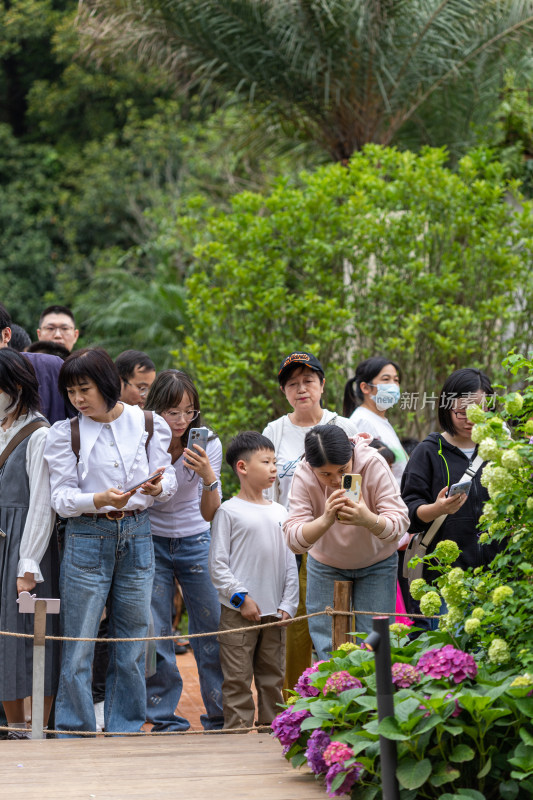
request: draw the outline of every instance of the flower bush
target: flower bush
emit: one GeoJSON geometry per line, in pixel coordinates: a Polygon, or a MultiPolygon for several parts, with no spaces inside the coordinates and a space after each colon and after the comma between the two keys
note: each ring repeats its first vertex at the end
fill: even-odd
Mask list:
{"type": "Polygon", "coordinates": [[[295,701],[273,721],[273,732],[284,747],[285,756],[296,767],[306,764],[316,776],[322,778],[329,798],[349,794],[356,800],[370,800],[381,797],[381,767],[379,755],[379,735],[395,740],[398,748],[397,776],[402,800],[425,798],[488,800],[525,800],[533,795],[533,674],[517,674],[511,671],[491,673],[470,655],[449,642],[449,633],[437,631],[426,634],[413,641],[402,635],[392,647],[392,670],[395,687],[395,715],[378,722],[374,654],[362,648],[336,650],[330,660],[316,665],[304,682],[299,681],[294,692],[295,701]],[[308,692],[311,687],[317,690],[316,694],[308,692]]]}

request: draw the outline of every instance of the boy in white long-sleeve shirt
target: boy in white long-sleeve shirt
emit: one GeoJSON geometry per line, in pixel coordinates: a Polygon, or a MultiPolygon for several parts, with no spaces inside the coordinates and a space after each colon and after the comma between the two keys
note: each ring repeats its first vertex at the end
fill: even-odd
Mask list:
{"type": "Polygon", "coordinates": [[[262,629],[252,629],[256,624],[280,620],[284,623],[294,616],[298,603],[298,579],[295,558],[286,545],[282,530],[288,511],[281,505],[264,499],[263,490],[269,488],[276,479],[276,459],[272,442],[257,432],[249,431],[240,434],[232,441],[225,457],[239,479],[241,488],[238,494],[221,505],[213,519],[209,566],[210,574],[221,603],[220,631],[241,628],[239,632],[219,635],[220,656],[224,679],[223,688],[224,729],[253,727],[255,713],[251,682],[254,677],[258,700],[258,725],[269,725],[279,711],[278,704],[283,702],[281,691],[284,676],[285,650],[285,630],[281,625],[262,629]]]}

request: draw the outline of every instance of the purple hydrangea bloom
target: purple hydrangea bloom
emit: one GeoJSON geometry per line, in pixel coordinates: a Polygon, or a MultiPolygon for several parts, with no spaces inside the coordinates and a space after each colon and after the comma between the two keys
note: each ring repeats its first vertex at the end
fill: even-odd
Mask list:
{"type": "Polygon", "coordinates": [[[444,678],[453,680],[457,684],[468,678],[474,678],[478,670],[476,663],[472,656],[465,652],[454,648],[450,644],[443,647],[431,650],[423,654],[419,660],[417,667],[430,677],[440,679],[444,678]]]}
{"type": "Polygon", "coordinates": [[[331,742],[329,735],[324,731],[320,729],[315,729],[309,739],[305,753],[308,765],[314,774],[319,774],[327,772],[328,766],[324,760],[323,755],[325,750],[331,742]]]}
{"type": "Polygon", "coordinates": [[[294,688],[297,693],[302,697],[315,697],[319,695],[319,689],[310,683],[310,677],[319,671],[319,665],[326,662],[322,661],[315,662],[311,667],[304,670],[304,671],[299,678],[294,688]]]}
{"type": "Polygon", "coordinates": [[[328,770],[326,776],[326,787],[327,793],[330,798],[339,797],[345,794],[349,793],[354,783],[358,780],[363,768],[359,762],[354,762],[348,769],[344,780],[340,787],[333,792],[331,788],[334,777],[344,770],[343,764],[339,763],[334,763],[328,770]]]}
{"type": "Polygon", "coordinates": [[[406,663],[396,662],[391,666],[392,677],[392,681],[395,686],[399,688],[408,688],[414,684],[418,683],[420,679],[420,673],[416,667],[406,663]]]}
{"type": "Polygon", "coordinates": [[[290,746],[299,739],[301,731],[301,723],[305,718],[310,716],[310,712],[306,709],[294,711],[292,705],[273,719],[271,727],[273,735],[279,740],[282,745],[286,746],[290,746]]]}
{"type": "Polygon", "coordinates": [[[352,675],[347,671],[343,670],[330,675],[326,682],[323,689],[323,694],[326,695],[331,692],[332,693],[339,694],[344,691],[354,688],[361,688],[363,683],[352,675]]]}

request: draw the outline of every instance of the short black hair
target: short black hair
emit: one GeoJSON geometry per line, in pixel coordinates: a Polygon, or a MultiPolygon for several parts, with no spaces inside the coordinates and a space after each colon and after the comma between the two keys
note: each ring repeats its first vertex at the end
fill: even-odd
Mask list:
{"type": "Polygon", "coordinates": [[[4,305],[0,303],[0,333],[7,327],[11,328],[12,324],[12,320],[10,315],[4,305]]]}
{"type": "Polygon", "coordinates": [[[357,406],[363,403],[365,398],[360,386],[361,382],[371,383],[384,367],[390,364],[397,370],[401,381],[401,372],[399,367],[395,362],[388,358],[381,356],[374,356],[365,360],[357,365],[354,376],[348,380],[345,386],[343,402],[343,415],[349,418],[357,406]]]}
{"type": "Polygon", "coordinates": [[[53,340],[38,340],[33,342],[26,348],[26,352],[48,354],[57,356],[64,360],[70,355],[70,351],[62,344],[53,340]]]}
{"type": "Polygon", "coordinates": [[[31,344],[31,338],[25,329],[19,325],[14,323],[11,326],[11,339],[8,343],[8,347],[17,351],[22,352],[28,348],[31,344]]]}
{"type": "Polygon", "coordinates": [[[226,452],[226,461],[236,475],[237,474],[236,465],[240,459],[246,460],[255,452],[263,450],[275,451],[274,445],[271,440],[260,433],[256,431],[246,431],[238,434],[230,443],[226,452]]]}
{"type": "Polygon", "coordinates": [[[70,308],[62,305],[52,305],[42,310],[39,320],[39,327],[41,327],[44,317],[50,314],[62,314],[66,315],[71,318],[72,321],[75,327],[76,324],[73,313],[70,308]]]}
{"type": "Polygon", "coordinates": [[[369,446],[377,450],[387,463],[390,467],[396,461],[396,457],[394,453],[385,443],[375,437],[369,444],[369,446]]]}
{"type": "Polygon", "coordinates": [[[487,375],[479,369],[469,368],[463,368],[455,371],[447,378],[442,388],[439,399],[438,416],[439,423],[443,430],[453,437],[457,432],[451,411],[454,399],[458,399],[482,391],[485,395],[492,396],[495,392],[487,375]]]}
{"type": "Polygon", "coordinates": [[[10,397],[18,418],[21,414],[29,411],[34,412],[40,411],[39,384],[33,367],[29,360],[17,351],[9,348],[1,348],[0,353],[0,389],[10,397]]]}
{"type": "Polygon", "coordinates": [[[305,457],[310,467],[317,468],[329,464],[342,466],[351,460],[353,455],[353,445],[344,430],[335,425],[317,425],[306,434],[304,442],[305,457]]]}
{"type": "Polygon", "coordinates": [[[413,437],[405,437],[400,440],[400,442],[407,455],[410,456],[416,447],[419,443],[419,440],[413,437]]]}
{"type": "Polygon", "coordinates": [[[121,384],[119,375],[115,365],[109,354],[103,348],[84,348],[74,352],[65,360],[60,370],[58,378],[58,388],[65,402],[71,407],[68,395],[68,389],[75,385],[82,383],[86,378],[93,381],[106,402],[107,410],[111,410],[119,400],[121,391],[121,384]]]}
{"type": "Polygon", "coordinates": [[[148,355],[142,351],[132,350],[126,350],[119,354],[115,360],[115,365],[119,373],[120,377],[123,381],[129,380],[133,375],[136,368],[138,367],[143,371],[156,371],[155,365],[148,355]]]}

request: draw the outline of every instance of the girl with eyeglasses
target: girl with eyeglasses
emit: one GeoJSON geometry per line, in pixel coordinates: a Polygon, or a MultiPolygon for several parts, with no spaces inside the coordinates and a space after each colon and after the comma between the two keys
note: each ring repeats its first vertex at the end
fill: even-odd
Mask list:
{"type": "MultiPolygon", "coordinates": [[[[483,405],[494,393],[488,376],[478,369],[466,368],[454,371],[444,383],[439,399],[438,418],[442,431],[430,433],[413,451],[406,467],[402,480],[402,496],[409,510],[411,533],[427,531],[434,520],[444,514],[448,515],[428,549],[432,552],[439,541],[446,539],[455,541],[462,552],[454,565],[463,568],[485,566],[491,562],[497,553],[497,544],[483,545],[479,543],[478,521],[482,513],[483,504],[489,499],[488,491],[481,485],[482,466],[475,474],[468,494],[463,492],[454,496],[447,496],[448,490],[452,484],[460,482],[466,470],[476,457],[478,447],[471,439],[473,424],[467,419],[466,410],[469,405],[478,404],[483,405]]],[[[425,581],[430,582],[435,573],[424,572],[425,581]]],[[[436,628],[439,620],[428,620],[429,627],[436,628]]]]}
{"type": "MultiPolygon", "coordinates": [[[[152,596],[152,612],[156,636],[170,635],[172,631],[173,603],[176,578],[181,588],[189,618],[189,634],[216,631],[219,625],[220,603],[209,576],[208,561],[210,542],[210,523],[221,503],[220,474],[222,459],[222,447],[219,438],[213,433],[209,436],[205,450],[195,443],[192,449],[187,448],[189,430],[202,426],[198,393],[188,374],[174,368],[160,372],[150,388],[145,407],[161,414],[171,428],[172,438],[169,450],[178,485],[178,491],[167,504],[151,508],[150,517],[153,536],[156,568],[152,596]]],[[[174,714],[181,696],[183,684],[176,662],[172,640],[157,641],[156,673],[147,679],[147,717],[156,732],[186,730],[190,727],[189,721],[174,714]]],[[[223,728],[222,691],[222,673],[216,636],[190,640],[197,664],[202,697],[206,713],[200,717],[205,731],[223,728]]]]}

